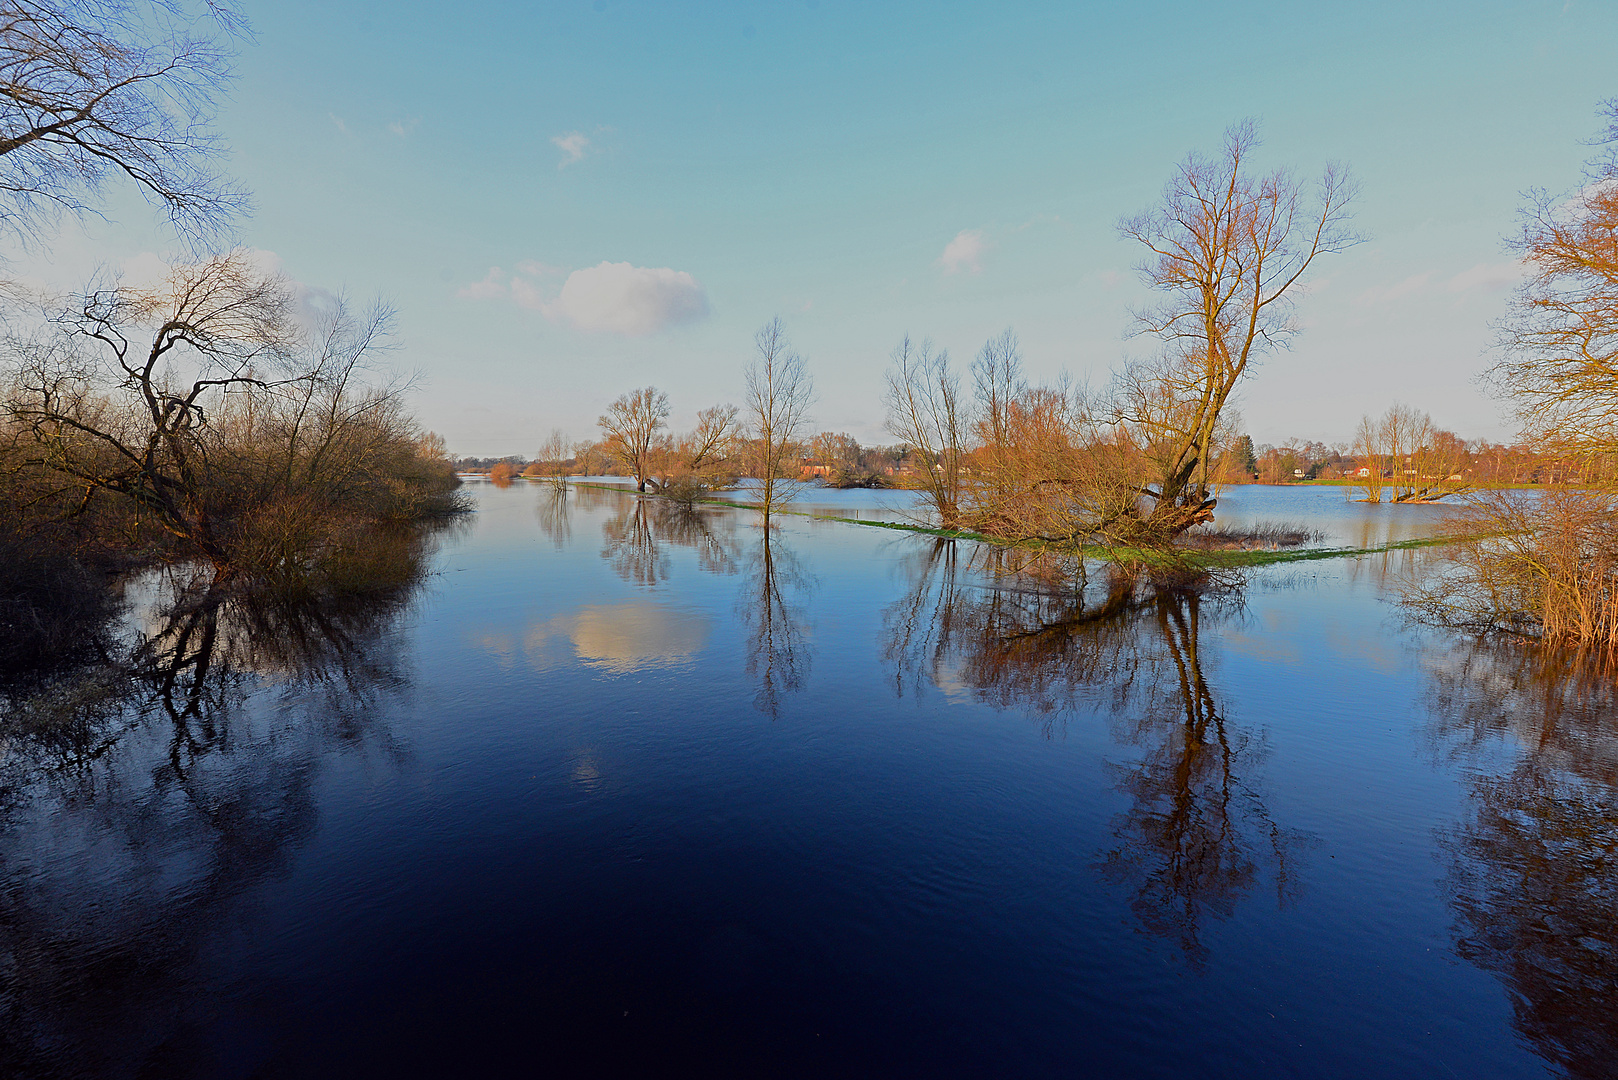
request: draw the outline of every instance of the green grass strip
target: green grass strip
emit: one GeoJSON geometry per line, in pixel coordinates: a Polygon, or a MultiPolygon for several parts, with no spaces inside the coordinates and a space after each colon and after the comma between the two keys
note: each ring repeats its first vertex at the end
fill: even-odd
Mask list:
{"type": "MultiPolygon", "coordinates": [[[[1206,551],[1178,549],[1171,553],[1147,549],[1085,545],[1076,550],[1042,541],[1017,541],[994,537],[968,530],[947,529],[911,523],[869,520],[797,510],[778,508],[771,513],[951,539],[1037,550],[1056,549],[1110,561],[1129,561],[1166,565],[1188,565],[1212,569],[1229,569],[1356,557],[1444,545],[1453,542],[1449,537],[1414,538],[1372,547],[1302,548],[1283,550],[1236,550],[1206,551]]],[[[735,500],[710,497],[696,500],[700,504],[739,509],[759,510],[758,504],[735,500]]],[[[622,492],[635,490],[622,485],[572,482],[575,486],[622,492]]]]}

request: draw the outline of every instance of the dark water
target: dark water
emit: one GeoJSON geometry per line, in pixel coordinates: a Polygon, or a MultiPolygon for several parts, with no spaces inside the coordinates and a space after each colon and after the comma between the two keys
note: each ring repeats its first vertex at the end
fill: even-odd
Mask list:
{"type": "MultiPolygon", "coordinates": [[[[431,557],[432,577],[342,609],[226,607],[186,622],[138,615],[135,630],[155,637],[138,675],[111,668],[11,703],[0,785],[0,1062],[11,1075],[139,1076],[510,1075],[1497,1077],[1618,1075],[1618,710],[1610,683],[1525,653],[1407,628],[1383,596],[1413,553],[1263,572],[1238,596],[1083,594],[994,562],[993,552],[875,529],[789,517],[767,546],[747,513],[667,514],[623,494],[477,486],[480,513],[431,557]]],[[[1311,513],[1302,502],[1250,511],[1281,521],[1311,513]]]]}

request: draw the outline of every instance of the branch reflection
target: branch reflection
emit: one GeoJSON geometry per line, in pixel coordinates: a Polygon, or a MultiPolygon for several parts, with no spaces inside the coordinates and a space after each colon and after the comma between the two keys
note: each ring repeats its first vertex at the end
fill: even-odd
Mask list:
{"type": "Polygon", "coordinates": [[[393,630],[419,590],[433,538],[421,532],[368,536],[353,551],[335,552],[273,581],[174,573],[147,581],[147,601],[136,605],[134,631],[123,655],[8,694],[0,702],[0,950],[7,974],[0,986],[0,1073],[7,1075],[179,1075],[219,1071],[200,1035],[217,1006],[205,988],[229,983],[201,974],[212,961],[206,945],[241,917],[243,902],[257,884],[287,871],[295,852],[316,829],[316,780],[333,751],[371,749],[397,759],[402,753],[379,722],[382,709],[408,694],[393,630]]]}
{"type": "Polygon", "coordinates": [[[700,569],[717,574],[737,573],[739,554],[735,535],[735,514],[683,507],[665,500],[601,493],[616,501],[617,511],[602,522],[603,540],[602,556],[622,578],[634,584],[653,586],[668,581],[671,565],[671,547],[689,547],[696,552],[700,569]]]}
{"type": "Polygon", "coordinates": [[[1030,712],[1051,736],[1080,714],[1097,708],[1113,716],[1115,738],[1141,751],[1137,760],[1111,766],[1133,807],[1113,821],[1116,846],[1101,856],[1103,870],[1132,889],[1132,912],[1144,930],[1175,940],[1193,966],[1205,962],[1204,924],[1233,914],[1236,904],[1267,879],[1282,905],[1296,892],[1296,855],[1304,837],[1274,822],[1255,782],[1264,751],[1262,738],[1229,723],[1207,675],[1210,660],[1201,633],[1205,623],[1230,615],[1234,600],[1116,576],[1092,584],[1070,567],[999,549],[979,548],[965,566],[954,541],[936,541],[907,560],[911,589],[886,612],[886,655],[899,693],[964,692],[993,707],[1030,712]]]}
{"type": "Polygon", "coordinates": [[[1484,642],[1457,651],[1433,671],[1429,699],[1436,748],[1467,766],[1472,804],[1468,816],[1440,836],[1451,864],[1446,883],[1454,915],[1458,954],[1501,978],[1512,1000],[1515,1027],[1547,1061],[1574,1078],[1610,1076],[1618,1057],[1618,688],[1611,665],[1587,657],[1484,642]]]}

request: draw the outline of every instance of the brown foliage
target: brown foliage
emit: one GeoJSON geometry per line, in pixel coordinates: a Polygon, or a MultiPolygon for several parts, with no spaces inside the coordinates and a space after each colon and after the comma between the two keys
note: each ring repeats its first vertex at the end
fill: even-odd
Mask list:
{"type": "Polygon", "coordinates": [[[1474,493],[1464,508],[1448,525],[1453,542],[1443,553],[1447,564],[1406,590],[1405,602],[1429,621],[1483,631],[1505,631],[1536,636],[1553,645],[1618,650],[1618,493],[1548,488],[1538,492],[1487,490],[1474,493]]]}
{"type": "Polygon", "coordinates": [[[269,569],[303,557],[326,531],[347,522],[408,520],[456,510],[454,473],[442,455],[442,440],[414,427],[395,388],[364,386],[359,371],[385,339],[389,313],[379,308],[357,317],[340,301],[311,332],[302,332],[291,321],[292,298],[284,280],[257,269],[245,253],[234,252],[175,269],[166,287],[154,290],[98,289],[77,300],[30,337],[9,342],[20,360],[5,397],[10,483],[28,520],[74,517],[101,543],[124,548],[156,544],[174,559],[200,558],[235,570],[269,569]]]}

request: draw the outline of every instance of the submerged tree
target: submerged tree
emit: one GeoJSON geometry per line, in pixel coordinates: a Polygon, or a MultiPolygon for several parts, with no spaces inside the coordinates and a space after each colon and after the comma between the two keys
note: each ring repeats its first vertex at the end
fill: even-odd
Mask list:
{"type": "Polygon", "coordinates": [[[739,409],[733,405],[718,405],[699,411],[696,427],[677,438],[663,437],[653,449],[651,472],[646,482],[658,493],[675,501],[688,510],[711,491],[732,484],[738,470],[738,445],[740,441],[739,409]]]}
{"type": "Polygon", "coordinates": [[[1140,270],[1146,284],[1161,295],[1161,301],[1137,313],[1140,332],[1157,338],[1163,346],[1158,358],[1125,368],[1114,396],[1116,421],[1127,428],[1151,465],[1144,492],[1152,502],[1148,518],[1158,527],[1176,533],[1212,517],[1211,452],[1216,445],[1221,413],[1255,357],[1286,344],[1296,329],[1289,307],[1296,288],[1318,255],[1340,251],[1357,241],[1347,227],[1347,207],[1355,188],[1340,165],[1327,165],[1311,205],[1303,184],[1287,169],[1257,175],[1247,161],[1258,142],[1256,126],[1247,120],[1230,128],[1218,157],[1191,154],[1180,164],[1156,205],[1119,223],[1119,233],[1148,249],[1140,270]]]}
{"type": "Polygon", "coordinates": [[[604,434],[608,450],[626,466],[635,480],[638,491],[645,492],[652,467],[652,456],[658,432],[665,427],[669,412],[668,395],[654,387],[648,386],[623,395],[611,403],[597,422],[604,434]]]}
{"type": "Polygon", "coordinates": [[[768,530],[772,513],[794,496],[801,482],[798,469],[799,443],[808,423],[808,410],[813,400],[813,385],[802,356],[792,348],[780,317],[775,317],[755,334],[755,358],[746,370],[746,410],[748,433],[755,446],[754,474],[759,483],[756,494],[764,527],[768,530]]]}
{"type": "Polygon", "coordinates": [[[1356,435],[1355,450],[1364,463],[1365,474],[1357,478],[1366,502],[1381,503],[1385,489],[1392,488],[1392,502],[1434,502],[1462,491],[1467,487],[1466,471],[1469,456],[1467,444],[1453,433],[1436,427],[1429,415],[1402,404],[1394,404],[1379,418],[1363,417],[1356,435]]]}
{"type": "Polygon", "coordinates": [[[947,350],[935,350],[930,340],[914,344],[907,335],[893,351],[884,396],[888,432],[920,453],[923,460],[922,486],[939,526],[952,529],[960,523],[964,451],[970,423],[958,376],[952,371],[947,350]]]}
{"type": "Polygon", "coordinates": [[[1295,330],[1290,306],[1316,257],[1342,250],[1357,241],[1346,225],[1353,186],[1341,166],[1326,167],[1313,198],[1289,170],[1256,173],[1248,160],[1258,140],[1251,122],[1231,127],[1219,156],[1190,155],[1180,164],[1157,205],[1120,223],[1119,232],[1148,249],[1140,273],[1161,299],[1137,315],[1140,332],[1159,340],[1157,356],[1125,365],[1105,390],[1096,394],[1066,384],[1028,385],[1022,379],[1016,341],[1009,331],[986,345],[973,368],[976,398],[969,416],[944,355],[905,344],[895,354],[887,396],[889,428],[920,447],[936,468],[923,482],[944,525],[958,522],[999,537],[1075,547],[1090,544],[1170,559],[1176,538],[1213,517],[1220,451],[1236,439],[1228,403],[1257,357],[1286,344],[1295,330]]]}
{"type": "Polygon", "coordinates": [[[1618,103],[1603,106],[1609,122],[1605,154],[1592,163],[1584,186],[1566,199],[1534,194],[1518,244],[1529,272],[1500,327],[1502,358],[1490,372],[1497,389],[1515,405],[1532,448],[1553,457],[1581,461],[1582,487],[1549,488],[1540,493],[1491,491],[1480,494],[1451,525],[1458,541],[1441,573],[1412,589],[1407,599],[1426,617],[1440,622],[1538,635],[1550,644],[1618,650],[1618,498],[1594,483],[1618,453],[1618,103]]]}

